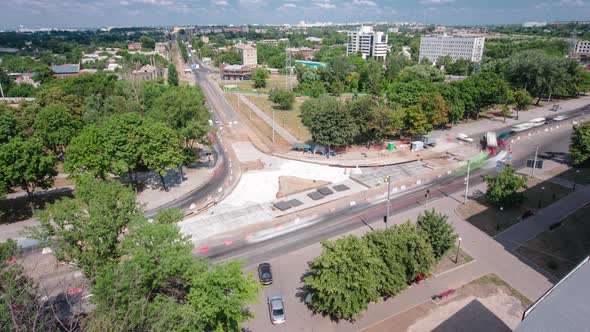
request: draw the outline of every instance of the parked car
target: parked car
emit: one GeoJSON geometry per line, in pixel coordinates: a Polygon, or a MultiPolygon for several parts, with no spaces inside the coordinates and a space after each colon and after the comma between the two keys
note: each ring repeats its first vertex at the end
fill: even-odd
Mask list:
{"type": "Polygon", "coordinates": [[[471,138],[467,135],[462,133],[458,133],[460,134],[457,134],[457,139],[467,142],[471,143],[472,141],[473,143],[473,138],[471,138]]]}
{"type": "Polygon", "coordinates": [[[551,119],[553,121],[561,121],[565,120],[569,118],[569,116],[565,115],[560,115],[558,116],[557,116],[551,119]]]}
{"type": "Polygon", "coordinates": [[[283,324],[286,320],[285,311],[283,299],[281,295],[276,295],[268,298],[269,313],[272,324],[283,324]]]}
{"type": "Polygon", "coordinates": [[[272,284],[273,280],[272,274],[271,267],[270,263],[260,263],[258,267],[258,273],[260,282],[264,285],[268,285],[272,284]]]}

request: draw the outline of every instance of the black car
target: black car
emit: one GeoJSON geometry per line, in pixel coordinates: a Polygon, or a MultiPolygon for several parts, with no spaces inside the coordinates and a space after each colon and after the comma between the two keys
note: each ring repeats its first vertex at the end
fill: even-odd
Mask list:
{"type": "Polygon", "coordinates": [[[259,277],[261,284],[265,285],[269,285],[272,284],[273,280],[272,276],[271,267],[270,263],[260,263],[258,267],[258,271],[259,277]]]}

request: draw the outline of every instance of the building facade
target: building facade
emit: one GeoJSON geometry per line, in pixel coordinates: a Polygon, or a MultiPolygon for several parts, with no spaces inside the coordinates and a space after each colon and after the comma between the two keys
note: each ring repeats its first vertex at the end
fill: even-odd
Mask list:
{"type": "Polygon", "coordinates": [[[434,63],[441,57],[450,56],[455,61],[459,59],[466,59],[476,63],[481,61],[483,54],[485,39],[484,37],[452,37],[442,35],[444,36],[431,36],[421,37],[419,58],[421,62],[425,57],[429,62],[434,63]]]}
{"type": "Polygon", "coordinates": [[[586,61],[590,60],[590,41],[583,40],[579,40],[576,44],[574,51],[571,55],[572,57],[579,60],[586,61]]]}
{"type": "Polygon", "coordinates": [[[164,42],[158,42],[156,43],[155,44],[155,52],[160,53],[158,54],[163,54],[163,55],[167,54],[168,47],[168,43],[164,42]]]}
{"type": "Polygon", "coordinates": [[[382,32],[375,32],[372,26],[362,26],[357,30],[348,32],[347,55],[354,54],[360,51],[362,54],[363,59],[373,58],[375,59],[384,61],[387,55],[388,47],[388,35],[382,32]]]}
{"type": "Polygon", "coordinates": [[[242,63],[242,65],[246,66],[253,67],[257,66],[257,50],[250,44],[244,44],[240,43],[235,45],[234,46],[234,47],[239,53],[241,57],[242,63]]]}
{"type": "Polygon", "coordinates": [[[222,64],[220,67],[220,72],[222,80],[228,80],[233,81],[240,80],[238,81],[244,80],[248,80],[252,78],[253,68],[251,67],[240,65],[234,65],[222,64]]]}

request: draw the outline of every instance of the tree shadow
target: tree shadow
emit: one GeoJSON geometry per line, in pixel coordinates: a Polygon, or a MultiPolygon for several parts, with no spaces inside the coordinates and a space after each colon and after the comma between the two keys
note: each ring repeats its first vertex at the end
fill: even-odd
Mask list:
{"type": "Polygon", "coordinates": [[[565,152],[545,152],[541,154],[540,153],[539,158],[546,160],[551,160],[556,162],[562,164],[568,165],[571,161],[570,154],[565,152]]]}
{"type": "Polygon", "coordinates": [[[48,190],[43,192],[37,193],[32,200],[25,196],[8,199],[0,199],[0,225],[26,220],[32,218],[34,215],[34,211],[44,209],[47,204],[52,204],[60,200],[65,197],[73,198],[73,190],[70,188],[56,188],[58,189],[48,190]]]}

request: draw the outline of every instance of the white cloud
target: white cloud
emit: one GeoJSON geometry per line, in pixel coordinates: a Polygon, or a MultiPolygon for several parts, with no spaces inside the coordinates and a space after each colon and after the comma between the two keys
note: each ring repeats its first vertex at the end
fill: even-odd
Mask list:
{"type": "Polygon", "coordinates": [[[374,2],[369,0],[355,0],[352,2],[356,5],[374,6],[378,5],[374,2]]]}
{"type": "Polygon", "coordinates": [[[227,6],[230,4],[225,0],[213,0],[212,3],[213,5],[220,6],[227,6]]]}
{"type": "Polygon", "coordinates": [[[297,6],[295,4],[291,3],[286,3],[282,5],[281,8],[296,8],[297,6]]]}
{"type": "MultiPolygon", "coordinates": [[[[560,4],[570,6],[586,6],[585,1],[581,0],[561,0],[560,3],[560,4]]],[[[590,7],[590,4],[586,4],[589,5],[590,7]]]]}
{"type": "Polygon", "coordinates": [[[121,2],[120,0],[120,5],[126,6],[130,4],[127,0],[122,0],[121,2]]]}
{"type": "Polygon", "coordinates": [[[330,2],[332,1],[328,0],[316,0],[314,3],[314,5],[320,8],[326,9],[335,8],[335,5],[330,2]]]}

